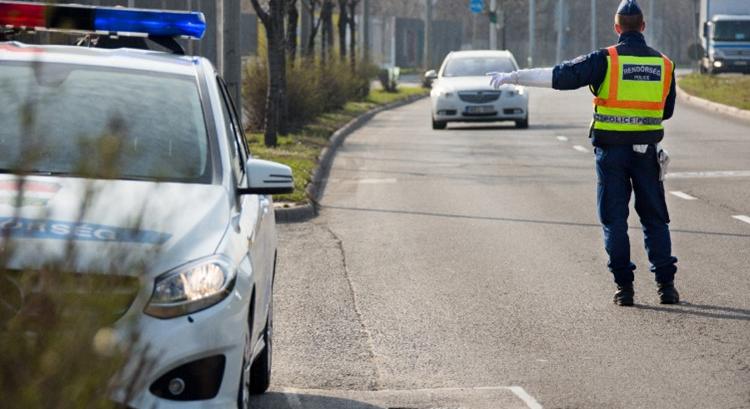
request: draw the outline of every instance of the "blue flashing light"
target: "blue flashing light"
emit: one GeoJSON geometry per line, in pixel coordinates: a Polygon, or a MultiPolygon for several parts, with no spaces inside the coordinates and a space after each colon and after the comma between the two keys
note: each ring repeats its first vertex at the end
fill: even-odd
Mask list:
{"type": "Polygon", "coordinates": [[[206,29],[206,23],[203,13],[195,12],[170,12],[146,10],[102,8],[95,8],[94,19],[94,29],[97,31],[143,33],[153,36],[163,36],[168,37],[185,36],[198,39],[202,38],[206,29]]]}

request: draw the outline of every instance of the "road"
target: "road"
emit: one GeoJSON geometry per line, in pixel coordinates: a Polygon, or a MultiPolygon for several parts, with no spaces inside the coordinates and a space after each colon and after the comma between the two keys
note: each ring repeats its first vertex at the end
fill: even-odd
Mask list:
{"type": "Polygon", "coordinates": [[[680,104],[668,126],[665,146],[674,158],[667,186],[675,255],[680,259],[677,280],[684,302],[676,306],[659,305],[634,211],[630,220],[636,276],[636,307],[623,309],[610,303],[613,290],[595,209],[596,185],[593,154],[587,139],[591,105],[588,92],[531,91],[531,129],[519,131],[509,126],[451,125],[446,132],[429,129],[429,104],[426,100],[379,115],[347,140],[336,158],[322,202],[321,216],[308,223],[280,226],[281,249],[276,291],[274,392],[254,401],[261,408],[365,409],[386,408],[750,408],[750,217],[750,190],[750,125],[680,104]]]}

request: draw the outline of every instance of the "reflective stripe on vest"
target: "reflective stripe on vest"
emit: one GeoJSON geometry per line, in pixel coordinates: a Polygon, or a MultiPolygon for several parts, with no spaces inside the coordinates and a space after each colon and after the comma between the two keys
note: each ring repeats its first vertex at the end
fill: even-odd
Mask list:
{"type": "Polygon", "coordinates": [[[664,109],[671,85],[673,64],[666,56],[654,57],[620,56],[615,46],[608,47],[608,71],[594,101],[595,109],[594,128],[603,130],[620,131],[642,131],[663,130],[662,121],[664,109]]]}

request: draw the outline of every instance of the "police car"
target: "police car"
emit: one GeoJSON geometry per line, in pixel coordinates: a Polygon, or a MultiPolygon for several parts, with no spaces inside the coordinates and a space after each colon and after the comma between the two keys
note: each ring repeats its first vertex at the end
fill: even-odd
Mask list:
{"type": "Polygon", "coordinates": [[[112,398],[134,408],[247,407],[249,394],[265,392],[270,382],[273,326],[272,290],[276,261],[277,236],[271,195],[291,192],[294,186],[290,167],[252,158],[244,138],[239,113],[233,105],[224,82],[207,59],[182,55],[177,38],[201,38],[206,26],[202,13],[175,12],[0,1],[0,27],[7,33],[33,30],[83,34],[79,45],[32,45],[9,40],[0,44],[0,248],[13,241],[17,250],[3,267],[6,272],[39,268],[73,244],[77,255],[69,267],[78,274],[141,271],[137,288],[129,294],[127,311],[114,323],[114,337],[123,343],[128,333],[137,332],[136,348],[147,352],[152,369],[138,390],[117,390],[112,398]]]}
{"type": "Polygon", "coordinates": [[[517,70],[518,66],[512,54],[508,51],[478,50],[474,51],[459,51],[448,53],[439,72],[429,70],[425,75],[428,80],[432,80],[431,103],[432,129],[446,129],[448,122],[481,122],[514,121],[517,128],[527,128],[529,119],[528,106],[528,93],[524,87],[507,85],[498,91],[488,84],[487,73],[494,72],[509,72],[517,70]]]}

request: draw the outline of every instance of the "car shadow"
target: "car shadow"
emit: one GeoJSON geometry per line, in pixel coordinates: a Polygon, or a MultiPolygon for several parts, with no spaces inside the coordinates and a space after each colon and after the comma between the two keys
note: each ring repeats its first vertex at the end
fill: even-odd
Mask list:
{"type": "Polygon", "coordinates": [[[511,122],[506,123],[491,123],[479,125],[457,125],[449,124],[447,130],[495,130],[506,131],[515,130],[520,131],[553,129],[557,130],[562,129],[576,129],[580,130],[587,127],[573,124],[568,125],[556,124],[537,124],[531,123],[527,129],[522,129],[516,128],[515,124],[511,122]]]}
{"type": "Polygon", "coordinates": [[[383,407],[374,405],[364,402],[341,398],[299,393],[269,392],[265,394],[251,397],[250,402],[250,406],[255,409],[354,409],[383,409],[383,407]]]}
{"type": "Polygon", "coordinates": [[[731,307],[698,304],[694,304],[684,301],[678,304],[670,306],[658,306],[638,304],[634,306],[637,309],[654,311],[670,313],[682,315],[689,315],[708,318],[745,321],[750,321],[750,310],[742,309],[731,307]]]}
{"type": "MultiPolygon", "coordinates": [[[[341,211],[382,214],[387,215],[391,214],[424,217],[474,220],[505,223],[519,223],[533,225],[541,225],[571,227],[594,228],[601,229],[601,224],[576,222],[560,220],[548,220],[516,218],[499,217],[433,212],[412,210],[384,209],[329,205],[324,205],[316,203],[317,210],[325,209],[337,211],[341,211]]],[[[750,238],[750,234],[698,230],[676,229],[670,229],[671,233],[676,234],[683,234],[713,236],[745,239],[750,238]]],[[[641,226],[630,226],[629,230],[642,230],[641,226]]],[[[693,304],[684,303],[680,305],[691,305],[693,304]]]]}

